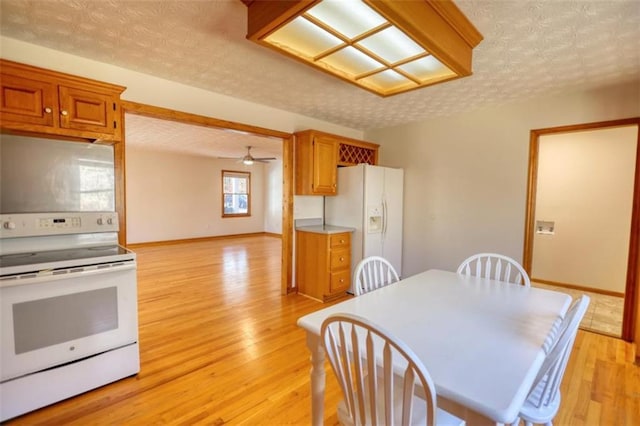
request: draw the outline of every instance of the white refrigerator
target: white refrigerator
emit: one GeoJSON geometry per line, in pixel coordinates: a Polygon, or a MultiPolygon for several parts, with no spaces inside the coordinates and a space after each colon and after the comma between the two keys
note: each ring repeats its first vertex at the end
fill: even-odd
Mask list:
{"type": "Polygon", "coordinates": [[[402,256],[403,209],[403,170],[399,169],[362,164],[355,166],[338,168],[338,195],[325,197],[325,224],[356,228],[352,238],[352,274],[358,262],[365,257],[375,255],[385,257],[401,276],[402,256]]]}

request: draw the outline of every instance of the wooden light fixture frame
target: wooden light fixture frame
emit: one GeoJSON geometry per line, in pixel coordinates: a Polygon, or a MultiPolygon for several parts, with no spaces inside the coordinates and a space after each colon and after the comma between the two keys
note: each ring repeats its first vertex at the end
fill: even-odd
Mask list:
{"type": "Polygon", "coordinates": [[[255,42],[371,92],[384,97],[471,75],[472,71],[472,50],[484,39],[480,33],[451,0],[412,0],[408,1],[386,0],[362,0],[365,4],[378,13],[424,48],[457,75],[432,79],[407,89],[403,88],[380,92],[358,83],[356,78],[350,78],[333,72],[323,67],[276,47],[265,41],[270,34],[322,1],[320,0],[241,0],[248,7],[248,20],[247,39],[255,42]]]}

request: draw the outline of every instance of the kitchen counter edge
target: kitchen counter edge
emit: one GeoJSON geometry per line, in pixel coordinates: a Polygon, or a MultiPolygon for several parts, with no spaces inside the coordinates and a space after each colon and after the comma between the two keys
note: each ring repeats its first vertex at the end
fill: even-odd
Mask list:
{"type": "Polygon", "coordinates": [[[316,226],[307,226],[297,227],[296,231],[324,234],[333,234],[347,232],[354,232],[356,228],[338,226],[330,225],[318,225],[316,226]]]}

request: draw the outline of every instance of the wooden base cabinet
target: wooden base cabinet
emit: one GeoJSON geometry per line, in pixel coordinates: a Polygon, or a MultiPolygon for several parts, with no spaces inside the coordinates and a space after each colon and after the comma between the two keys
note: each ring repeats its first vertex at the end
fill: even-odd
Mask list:
{"type": "Polygon", "coordinates": [[[323,302],[340,297],[345,296],[351,282],[351,236],[350,232],[328,234],[302,231],[296,230],[296,284],[299,293],[323,302]]]}
{"type": "Polygon", "coordinates": [[[86,140],[121,141],[122,137],[120,102],[120,95],[125,89],[124,87],[78,77],[0,59],[0,124],[3,130],[15,131],[25,133],[48,134],[86,140]]]}

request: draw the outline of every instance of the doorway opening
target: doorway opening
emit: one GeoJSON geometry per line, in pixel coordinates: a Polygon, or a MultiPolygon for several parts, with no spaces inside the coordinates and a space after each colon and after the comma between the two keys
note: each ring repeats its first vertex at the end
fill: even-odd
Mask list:
{"type": "Polygon", "coordinates": [[[583,328],[633,341],[637,310],[638,254],[640,219],[640,138],[639,134],[640,118],[534,130],[531,131],[529,179],[523,265],[532,279],[532,285],[555,287],[574,296],[584,292],[592,297],[589,311],[582,323],[583,328]]]}
{"type": "MultiPolygon", "coordinates": [[[[292,280],[292,250],[293,228],[292,218],[293,208],[293,134],[232,122],[217,119],[128,101],[123,101],[122,106],[122,113],[139,115],[164,120],[218,129],[248,136],[256,136],[274,139],[282,144],[282,223],[281,294],[285,295],[293,291],[292,280]]],[[[120,194],[116,203],[118,212],[121,219],[120,243],[126,245],[125,179],[124,162],[124,144],[120,143],[115,151],[116,159],[116,192],[120,194]]]]}

